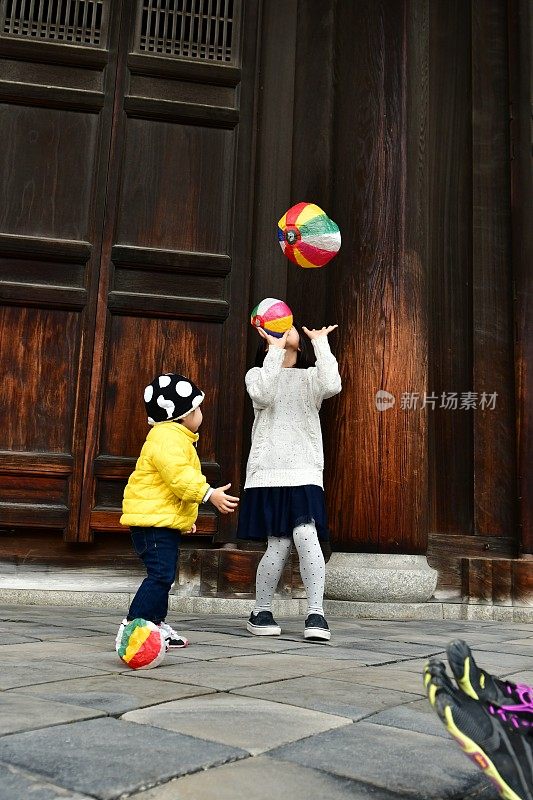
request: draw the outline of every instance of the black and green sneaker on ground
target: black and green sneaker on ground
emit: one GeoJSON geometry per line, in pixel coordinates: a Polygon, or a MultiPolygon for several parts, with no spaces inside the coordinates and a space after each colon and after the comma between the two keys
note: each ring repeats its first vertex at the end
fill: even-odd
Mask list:
{"type": "Polygon", "coordinates": [[[424,669],[424,684],[431,704],[449,732],[457,741],[465,753],[484,773],[496,787],[504,800],[533,800],[533,737],[529,728],[512,713],[499,713],[497,706],[478,701],[454,686],[447,673],[445,665],[437,659],[431,659],[424,669]]]}
{"type": "Polygon", "coordinates": [[[525,720],[529,719],[533,725],[533,689],[529,686],[499,679],[478,666],[467,643],[462,640],[454,640],[447,646],[447,654],[450,667],[459,686],[463,692],[473,699],[499,706],[505,711],[514,713],[525,720]]]}

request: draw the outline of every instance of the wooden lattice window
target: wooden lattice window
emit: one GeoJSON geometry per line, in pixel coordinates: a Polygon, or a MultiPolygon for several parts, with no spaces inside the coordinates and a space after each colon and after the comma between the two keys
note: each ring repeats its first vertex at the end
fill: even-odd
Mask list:
{"type": "Polygon", "coordinates": [[[166,56],[215,62],[233,63],[237,61],[239,30],[240,4],[241,0],[141,0],[137,22],[135,49],[139,52],[166,56]]]}
{"type": "Polygon", "coordinates": [[[4,36],[33,38],[33,39],[96,47],[102,46],[107,3],[110,0],[1,0],[0,5],[0,34],[4,36]]]}

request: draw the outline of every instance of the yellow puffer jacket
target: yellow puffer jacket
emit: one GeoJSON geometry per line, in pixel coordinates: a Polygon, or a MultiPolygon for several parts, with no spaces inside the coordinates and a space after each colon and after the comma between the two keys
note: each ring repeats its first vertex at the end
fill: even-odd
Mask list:
{"type": "Polygon", "coordinates": [[[126,526],[167,527],[189,532],[198,515],[198,506],[210,487],[202,473],[200,462],[194,444],[200,437],[179,423],[168,421],[156,425],[149,432],[133,472],[125,489],[120,523],[126,526]]]}

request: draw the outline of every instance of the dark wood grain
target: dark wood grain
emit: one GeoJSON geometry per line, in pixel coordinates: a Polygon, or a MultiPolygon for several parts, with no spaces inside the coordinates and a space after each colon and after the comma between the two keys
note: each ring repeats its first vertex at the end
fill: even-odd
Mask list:
{"type": "Polygon", "coordinates": [[[474,531],[473,517],[474,447],[471,412],[455,411],[440,407],[441,393],[472,391],[472,180],[471,5],[469,0],[430,0],[430,102],[428,126],[429,190],[428,245],[429,273],[429,389],[440,399],[430,416],[430,532],[468,535],[474,531]]]}
{"type": "Polygon", "coordinates": [[[513,279],[516,400],[518,504],[521,549],[524,554],[533,554],[533,415],[533,314],[532,307],[533,285],[533,176],[531,166],[531,106],[533,94],[531,37],[533,29],[532,10],[528,0],[509,0],[509,68],[511,111],[511,198],[513,253],[513,279]]]}
{"type": "Polygon", "coordinates": [[[427,31],[423,24],[417,29],[417,14],[423,21],[426,5],[396,2],[337,3],[337,85],[334,120],[334,149],[335,188],[331,210],[343,233],[343,247],[330,269],[330,314],[340,326],[335,346],[343,380],[343,392],[329,404],[331,442],[328,446],[328,499],[336,550],[380,550],[386,552],[425,552],[427,529],[425,410],[400,410],[400,394],[409,391],[422,394],[426,387],[426,350],[424,226],[424,155],[419,143],[424,133],[424,106],[427,93],[427,31]],[[374,398],[379,389],[392,392],[398,399],[395,408],[379,413],[374,398]],[[410,59],[418,66],[408,84],[403,70],[410,59]],[[416,165],[406,171],[406,152],[416,165]],[[418,101],[409,99],[412,93],[419,93],[418,101]]]}
{"type": "Polygon", "coordinates": [[[508,535],[516,530],[516,445],[515,441],[511,263],[509,132],[507,113],[509,103],[508,90],[507,21],[505,4],[498,0],[476,1],[472,2],[472,223],[473,389],[479,395],[497,393],[495,409],[477,408],[473,413],[474,457],[474,533],[481,535],[508,535]]]}

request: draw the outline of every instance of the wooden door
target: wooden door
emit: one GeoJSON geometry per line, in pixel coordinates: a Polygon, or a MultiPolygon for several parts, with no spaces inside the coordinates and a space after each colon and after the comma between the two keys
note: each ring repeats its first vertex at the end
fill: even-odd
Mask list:
{"type": "MultiPolygon", "coordinates": [[[[208,480],[239,482],[244,365],[250,241],[249,197],[258,2],[245,4],[239,0],[69,0],[44,2],[7,0],[0,5],[0,109],[3,137],[0,172],[3,200],[0,210],[0,414],[0,524],[63,529],[67,541],[90,541],[94,531],[117,530],[123,488],[147,432],[142,396],[145,384],[162,371],[184,371],[206,392],[200,453],[208,480]]],[[[205,514],[198,527],[209,535],[218,530],[215,514],[205,514]]]]}
{"type": "MultiPolygon", "coordinates": [[[[106,216],[99,283],[95,341],[79,540],[89,540],[94,531],[117,530],[123,489],[148,430],[143,401],[143,388],[158,372],[181,372],[192,378],[206,393],[199,451],[207,478],[212,485],[230,481],[238,486],[242,427],[245,322],[247,313],[250,231],[248,186],[251,164],[252,114],[257,4],[226,0],[189,0],[185,3],[126,2],[121,38],[106,216]]],[[[198,532],[211,535],[217,531],[217,516],[207,511],[199,517],[198,532]]]]}
{"type": "Polygon", "coordinates": [[[6,0],[0,4],[0,128],[2,135],[0,158],[0,380],[0,518],[2,525],[62,528],[72,540],[77,536],[96,305],[117,56],[116,46],[121,4],[102,0],[61,0],[55,3],[6,0]]]}

